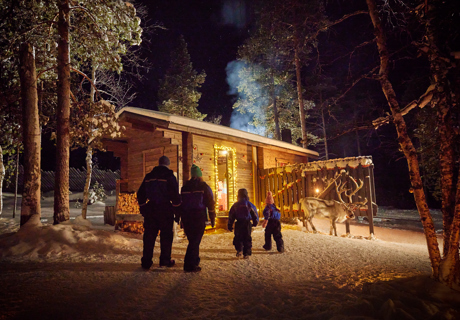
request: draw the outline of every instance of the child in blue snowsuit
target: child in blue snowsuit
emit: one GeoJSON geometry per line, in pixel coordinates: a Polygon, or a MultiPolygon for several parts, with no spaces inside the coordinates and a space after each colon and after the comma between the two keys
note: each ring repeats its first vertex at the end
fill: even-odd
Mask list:
{"type": "Polygon", "coordinates": [[[233,244],[237,252],[236,256],[239,257],[243,254],[245,259],[248,259],[252,252],[252,239],[251,234],[253,226],[257,226],[259,220],[256,207],[249,200],[247,189],[238,189],[238,201],[232,205],[229,213],[228,228],[229,231],[233,231],[233,224],[236,219],[234,234],[235,234],[233,244]]]}
{"type": "Polygon", "coordinates": [[[263,211],[264,219],[263,227],[265,227],[265,244],[263,247],[266,251],[271,250],[272,246],[272,242],[271,238],[273,234],[274,241],[276,242],[278,252],[284,252],[284,242],[282,238],[281,229],[280,219],[281,215],[279,211],[274,204],[272,192],[268,191],[266,201],[266,206],[263,211]]]}

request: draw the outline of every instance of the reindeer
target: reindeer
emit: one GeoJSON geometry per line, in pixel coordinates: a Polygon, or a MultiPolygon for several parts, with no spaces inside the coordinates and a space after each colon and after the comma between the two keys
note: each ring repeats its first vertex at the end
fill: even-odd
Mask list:
{"type": "MultiPolygon", "coordinates": [[[[336,226],[336,222],[342,222],[348,219],[355,218],[354,211],[368,202],[366,197],[364,202],[352,203],[352,196],[356,194],[364,185],[363,181],[361,179],[359,185],[352,177],[351,179],[356,187],[356,189],[351,194],[347,194],[350,189],[345,189],[347,182],[344,183],[335,181],[337,195],[340,201],[319,199],[320,198],[309,197],[303,198],[299,200],[300,207],[299,210],[304,210],[304,217],[310,224],[315,234],[317,232],[315,227],[312,222],[313,216],[320,216],[328,218],[331,220],[330,235],[332,235],[334,230],[334,235],[337,236],[336,226]],[[342,199],[341,194],[345,193],[349,200],[349,203],[345,203],[342,199]]],[[[308,232],[309,232],[307,223],[304,224],[308,232]]]]}

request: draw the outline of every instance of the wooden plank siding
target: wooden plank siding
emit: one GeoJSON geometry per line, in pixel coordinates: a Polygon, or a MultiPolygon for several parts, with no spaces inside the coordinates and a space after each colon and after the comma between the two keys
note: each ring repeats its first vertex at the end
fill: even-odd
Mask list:
{"type": "Polygon", "coordinates": [[[182,172],[182,163],[179,155],[182,149],[182,137],[181,133],[165,129],[150,129],[154,127],[152,126],[138,124],[134,125],[130,125],[126,123],[122,123],[126,128],[123,135],[127,142],[128,147],[127,154],[127,168],[120,170],[127,172],[126,176],[121,176],[128,181],[128,191],[133,192],[137,191],[146,173],[152,170],[152,168],[158,165],[159,158],[163,155],[167,155],[171,162],[170,169],[173,170],[178,178],[181,178],[182,172]]]}
{"type": "Polygon", "coordinates": [[[289,165],[300,163],[307,163],[309,158],[305,155],[299,155],[295,153],[292,153],[286,150],[278,150],[266,148],[262,148],[264,149],[263,156],[263,169],[270,168],[280,167],[280,163],[284,164],[289,165]]]}

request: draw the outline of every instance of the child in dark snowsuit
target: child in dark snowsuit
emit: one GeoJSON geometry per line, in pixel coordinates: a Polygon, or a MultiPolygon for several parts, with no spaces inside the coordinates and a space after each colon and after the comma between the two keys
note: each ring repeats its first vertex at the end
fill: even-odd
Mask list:
{"type": "Polygon", "coordinates": [[[257,226],[259,220],[258,218],[257,209],[249,200],[247,189],[238,189],[238,201],[232,205],[229,213],[228,228],[229,232],[233,230],[233,224],[236,218],[233,244],[237,252],[236,256],[239,257],[243,254],[246,260],[252,253],[252,239],[251,234],[253,226],[257,226]]]}
{"type": "Polygon", "coordinates": [[[273,238],[276,243],[278,252],[284,252],[284,243],[282,238],[281,229],[280,219],[281,215],[279,211],[274,204],[272,192],[268,191],[266,201],[266,206],[263,211],[264,219],[263,227],[265,227],[265,245],[262,247],[266,250],[271,250],[272,246],[272,242],[271,237],[273,234],[273,238]]]}

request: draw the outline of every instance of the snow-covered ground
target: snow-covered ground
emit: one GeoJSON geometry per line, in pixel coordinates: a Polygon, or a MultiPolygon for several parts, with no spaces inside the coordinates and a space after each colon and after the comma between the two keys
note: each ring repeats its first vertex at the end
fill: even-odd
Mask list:
{"type": "MultiPolygon", "coordinates": [[[[352,238],[325,235],[329,230],[329,221],[321,219],[313,219],[319,234],[307,233],[298,226],[283,225],[286,252],[282,254],[263,251],[263,229],[257,226],[253,233],[253,254],[249,260],[237,259],[232,244],[233,233],[222,231],[204,235],[201,247],[201,264],[203,271],[197,274],[186,274],[182,270],[187,241],[179,238],[173,243],[173,257],[177,265],[170,269],[158,267],[158,249],[154,255],[154,267],[148,272],[141,270],[142,240],[140,236],[112,231],[113,227],[103,227],[94,219],[89,227],[77,217],[69,223],[54,226],[35,220],[16,232],[18,219],[10,219],[8,210],[0,221],[0,319],[251,319],[459,319],[460,295],[429,280],[430,268],[424,235],[417,231],[398,230],[376,227],[375,232],[377,240],[367,240],[369,233],[367,225],[351,225],[352,238]]],[[[338,234],[344,234],[345,226],[339,223],[338,234]]],[[[90,206],[91,214],[96,215],[98,208],[90,206]]]]}

